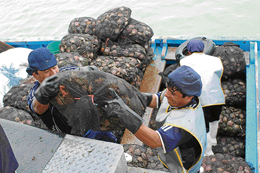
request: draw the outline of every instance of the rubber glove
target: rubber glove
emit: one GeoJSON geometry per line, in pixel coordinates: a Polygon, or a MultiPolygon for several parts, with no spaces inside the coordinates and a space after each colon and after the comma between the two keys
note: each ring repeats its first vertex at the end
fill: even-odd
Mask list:
{"type": "Polygon", "coordinates": [[[43,81],[39,87],[35,92],[34,95],[38,102],[44,105],[48,104],[52,98],[54,98],[59,92],[59,85],[60,85],[58,81],[58,77],[55,75],[54,75],[47,78],[43,81]]]}
{"type": "Polygon", "coordinates": [[[140,93],[144,95],[145,98],[146,96],[147,104],[146,106],[145,104],[146,107],[149,106],[153,98],[153,94],[151,93],[146,93],[142,92],[140,93]]]}
{"type": "Polygon", "coordinates": [[[102,103],[106,106],[104,106],[104,110],[106,111],[108,117],[115,117],[119,118],[120,123],[126,128],[134,134],[136,133],[142,124],[142,118],[124,103],[124,102],[117,94],[113,89],[109,88],[111,96],[112,96],[113,100],[105,101],[102,103]]]}

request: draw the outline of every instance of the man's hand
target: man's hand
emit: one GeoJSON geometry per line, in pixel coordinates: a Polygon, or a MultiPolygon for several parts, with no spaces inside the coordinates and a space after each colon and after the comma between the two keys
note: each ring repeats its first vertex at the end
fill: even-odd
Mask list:
{"type": "Polygon", "coordinates": [[[38,102],[44,105],[47,105],[53,97],[54,98],[59,92],[59,86],[60,84],[57,79],[59,78],[55,75],[47,78],[43,81],[39,87],[35,92],[34,95],[38,102]]]}
{"type": "Polygon", "coordinates": [[[136,133],[142,124],[142,118],[124,103],[123,101],[117,94],[113,89],[109,88],[111,96],[114,98],[113,100],[105,101],[102,103],[106,105],[105,106],[104,110],[106,111],[108,117],[115,117],[119,118],[120,123],[130,131],[134,134],[136,133]]]}
{"type": "Polygon", "coordinates": [[[151,103],[153,98],[153,94],[151,93],[147,93],[141,92],[142,95],[146,98],[147,104],[148,105],[144,105],[147,107],[150,106],[151,103]]]}

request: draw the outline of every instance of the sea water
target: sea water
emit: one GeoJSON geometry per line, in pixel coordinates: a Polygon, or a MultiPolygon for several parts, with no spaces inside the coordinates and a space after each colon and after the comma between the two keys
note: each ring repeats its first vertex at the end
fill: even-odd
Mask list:
{"type": "MultiPolygon", "coordinates": [[[[201,0],[129,0],[125,1],[117,0],[1,0],[0,3],[0,41],[26,41],[49,40],[59,40],[68,33],[68,28],[71,21],[76,18],[81,17],[90,17],[97,18],[98,16],[111,9],[123,6],[128,7],[132,10],[131,17],[132,18],[145,23],[153,29],[155,38],[160,37],[191,37],[204,36],[208,38],[222,38],[255,39],[260,39],[260,0],[201,0]]],[[[16,58],[27,60],[28,52],[23,52],[16,56],[15,55],[6,57],[2,52],[0,59],[0,83],[4,86],[0,86],[0,107],[4,106],[1,101],[3,97],[12,86],[11,84],[17,83],[20,78],[24,78],[25,74],[17,75],[21,69],[19,62],[16,58]]]]}
{"type": "Polygon", "coordinates": [[[0,0],[1,15],[0,22],[0,40],[13,39],[18,40],[24,38],[27,40],[40,38],[53,39],[60,39],[68,33],[68,26],[73,19],[79,17],[91,17],[96,18],[108,10],[114,8],[122,6],[129,7],[132,11],[131,17],[135,19],[143,22],[150,26],[154,32],[154,37],[161,37],[182,36],[187,37],[204,36],[209,38],[214,37],[222,37],[231,38],[229,37],[260,39],[260,0],[196,0],[128,0],[126,1],[118,0],[32,0],[0,0]]]}

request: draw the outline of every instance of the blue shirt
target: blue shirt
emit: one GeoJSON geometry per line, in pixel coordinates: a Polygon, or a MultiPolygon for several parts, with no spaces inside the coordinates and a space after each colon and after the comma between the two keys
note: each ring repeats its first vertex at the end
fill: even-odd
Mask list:
{"type": "MultiPolygon", "coordinates": [[[[164,144],[166,151],[167,152],[168,152],[175,149],[175,148],[189,140],[191,137],[188,132],[180,128],[169,125],[163,125],[157,130],[160,134],[164,143],[164,144]]],[[[197,102],[195,99],[192,99],[192,101],[186,105],[180,108],[175,108],[169,105],[168,112],[175,109],[180,109],[186,107],[196,107],[198,103],[197,102]]],[[[162,94],[162,92],[159,92],[155,95],[159,96],[157,98],[158,107],[160,107],[161,103],[162,100],[160,99],[162,94]]]]}

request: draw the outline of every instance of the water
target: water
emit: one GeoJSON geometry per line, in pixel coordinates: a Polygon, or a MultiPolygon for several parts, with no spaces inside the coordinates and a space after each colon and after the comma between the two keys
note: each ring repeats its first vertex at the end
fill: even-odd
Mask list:
{"type": "Polygon", "coordinates": [[[125,1],[115,0],[89,0],[85,1],[79,0],[70,1],[66,0],[2,0],[0,3],[1,10],[0,27],[0,40],[6,40],[13,39],[20,40],[24,39],[26,40],[42,38],[49,39],[60,39],[68,33],[68,28],[69,24],[74,18],[81,17],[91,17],[96,18],[100,15],[108,10],[116,7],[125,6],[131,8],[132,12],[131,17],[135,19],[143,22],[150,26],[154,32],[154,37],[161,37],[182,36],[186,37],[201,36],[205,36],[209,38],[214,37],[228,37],[256,39],[260,39],[260,0],[216,0],[212,1],[206,0],[132,0],[125,1]]]}

